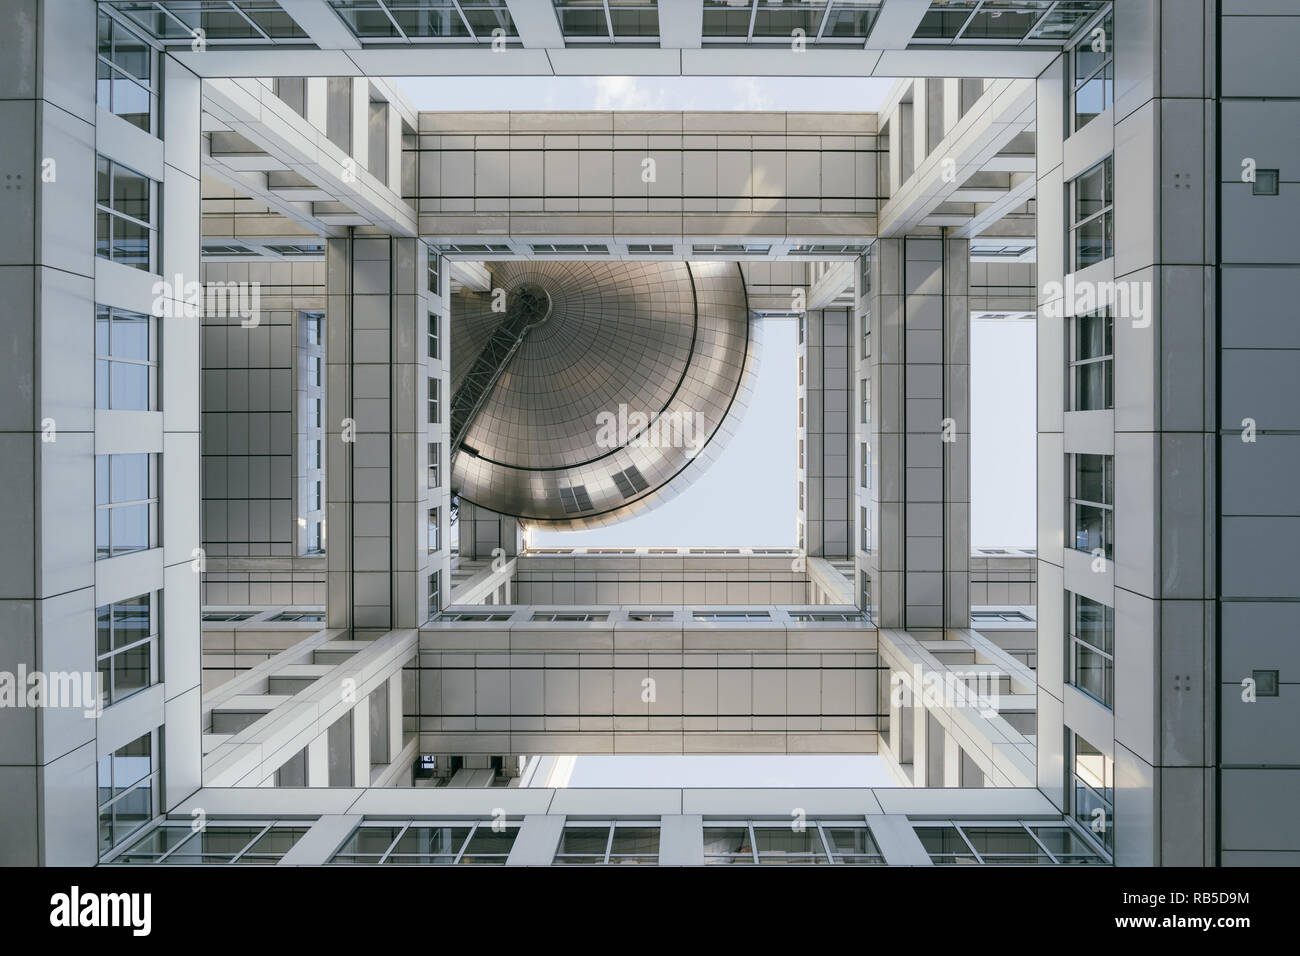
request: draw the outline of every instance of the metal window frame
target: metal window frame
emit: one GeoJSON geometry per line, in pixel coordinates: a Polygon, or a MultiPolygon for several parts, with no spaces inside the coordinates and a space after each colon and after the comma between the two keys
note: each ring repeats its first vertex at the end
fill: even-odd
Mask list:
{"type": "MultiPolygon", "coordinates": [[[[483,37],[474,29],[459,0],[449,0],[449,8],[454,10],[466,32],[467,36],[438,37],[410,35],[401,27],[389,6],[390,0],[372,0],[377,6],[368,9],[381,12],[387,17],[395,33],[389,36],[363,36],[357,33],[342,12],[357,9],[353,4],[354,0],[329,0],[329,8],[338,16],[350,33],[364,45],[380,45],[398,43],[417,45],[459,45],[491,43],[495,38],[490,35],[483,37]]],[[[472,9],[506,12],[513,34],[507,33],[502,39],[507,43],[522,44],[522,38],[506,3],[502,0],[499,7],[477,6],[472,9]]]]}
{"type": "MultiPolygon", "coordinates": [[[[375,857],[372,863],[359,865],[388,865],[394,855],[394,849],[411,828],[464,828],[468,831],[455,854],[395,854],[400,859],[433,856],[453,856],[452,862],[448,864],[426,863],[420,865],[460,865],[468,847],[481,826],[491,830],[494,824],[477,819],[471,820],[422,819],[388,820],[377,819],[361,821],[325,863],[325,865],[358,865],[355,859],[346,863],[335,863],[339,856],[358,857],[375,857]],[[379,854],[345,853],[343,849],[363,829],[394,829],[398,831],[385,850],[379,854]]],[[[507,824],[505,829],[515,831],[516,841],[521,828],[520,824],[507,824]]],[[[473,855],[505,859],[509,854],[485,854],[477,853],[473,855]]]]}

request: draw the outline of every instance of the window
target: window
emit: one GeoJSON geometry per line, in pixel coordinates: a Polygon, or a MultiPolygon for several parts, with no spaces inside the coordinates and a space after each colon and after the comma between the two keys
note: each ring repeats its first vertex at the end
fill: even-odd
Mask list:
{"type": "Polygon", "coordinates": [[[797,384],[802,387],[804,383],[804,355],[799,355],[797,362],[797,384]]]}
{"type": "Polygon", "coordinates": [[[428,584],[428,616],[432,617],[437,614],[441,607],[441,570],[435,570],[430,573],[428,584]]]}
{"type": "Polygon", "coordinates": [[[312,427],[321,428],[323,420],[322,403],[321,398],[313,398],[312,427]]]}
{"type": "Polygon", "coordinates": [[[798,469],[802,470],[805,468],[804,449],[804,439],[798,439],[798,461],[797,465],[798,469]]]}
{"type": "Polygon", "coordinates": [[[156,489],[157,455],[150,454],[96,455],[96,560],[155,547],[157,539],[157,504],[156,489]]]}
{"type": "Polygon", "coordinates": [[[971,611],[971,620],[974,625],[994,623],[1031,623],[1031,618],[1019,611],[993,610],[971,611]]]}
{"type": "Polygon", "coordinates": [[[792,611],[788,615],[792,621],[803,623],[864,623],[868,620],[865,614],[853,612],[818,612],[792,611]]]}
{"type": "Polygon", "coordinates": [[[1081,42],[1071,50],[1069,58],[1071,67],[1070,108],[1072,119],[1072,131],[1077,131],[1114,104],[1114,77],[1112,16],[1108,14],[1095,28],[1085,31],[1081,42]]]}
{"type": "Polygon", "coordinates": [[[367,131],[367,170],[382,183],[388,185],[388,104],[384,101],[371,100],[368,104],[367,131]]]}
{"type": "Polygon", "coordinates": [[[710,623],[731,623],[762,622],[771,621],[769,612],[763,611],[694,611],[693,620],[697,622],[710,623]]]}
{"type": "Polygon", "coordinates": [[[434,313],[429,313],[427,320],[427,353],[429,358],[436,359],[440,359],[439,327],[440,323],[440,317],[434,313]]]}
{"type": "Polygon", "coordinates": [[[1067,271],[1076,271],[1113,257],[1113,197],[1112,158],[1108,157],[1070,182],[1070,239],[1069,243],[1070,259],[1067,271]]]}
{"type": "Polygon", "coordinates": [[[154,51],[143,39],[101,11],[98,17],[97,100],[100,107],[118,116],[147,133],[154,132],[156,93],[153,77],[154,51]]]}
{"type": "Polygon", "coordinates": [[[312,466],[315,469],[322,469],[322,442],[319,438],[313,441],[312,466]]]}
{"type": "Polygon", "coordinates": [[[1114,609],[1085,597],[1066,591],[1065,595],[1066,621],[1066,681],[1109,708],[1113,706],[1114,634],[1114,609]]]}
{"type": "Polygon", "coordinates": [[[1260,169],[1256,168],[1255,177],[1252,183],[1251,195],[1268,196],[1279,196],[1280,169],[1260,169]]]}
{"type": "Polygon", "coordinates": [[[1069,507],[1074,549],[1091,553],[1099,550],[1106,559],[1113,560],[1113,456],[1082,454],[1074,454],[1069,478],[1070,488],[1069,507]]]}
{"type": "Polygon", "coordinates": [[[305,320],[306,344],[310,346],[320,346],[322,343],[322,325],[323,317],[319,314],[307,314],[305,320]]]}
{"type": "Polygon", "coordinates": [[[272,80],[273,91],[277,97],[303,118],[307,118],[306,91],[306,79],[302,77],[279,77],[272,80]]]}
{"type": "Polygon", "coordinates": [[[674,620],[674,616],[673,612],[667,611],[633,611],[628,613],[627,620],[630,622],[654,622],[659,623],[666,622],[670,622],[674,620]]]}
{"type": "Polygon", "coordinates": [[[154,410],[157,406],[157,322],[152,316],[96,305],[95,345],[96,357],[95,385],[96,389],[96,409],[154,410]]]}
{"type": "Polygon", "coordinates": [[[867,554],[871,554],[872,548],[871,510],[867,507],[863,505],[860,509],[860,522],[861,550],[867,554]]]}
{"type": "Polygon", "coordinates": [[[863,361],[867,361],[871,355],[871,341],[870,337],[871,329],[871,317],[870,313],[863,313],[860,317],[861,334],[860,337],[860,347],[861,351],[860,358],[863,361]]]}
{"type": "Polygon", "coordinates": [[[916,826],[915,832],[934,865],[1059,865],[1102,864],[1106,863],[1066,822],[1045,824],[997,821],[988,823],[966,822],[916,826]]]}
{"type": "Polygon", "coordinates": [[[555,0],[556,12],[565,41],[614,42],[620,39],[641,40],[658,37],[657,0],[562,0],[555,0]]]}
{"type": "Polygon", "coordinates": [[[724,822],[706,822],[703,831],[705,865],[804,865],[827,864],[856,865],[884,865],[884,859],[867,825],[852,821],[809,821],[797,830],[790,821],[724,822]]]}
{"type": "Polygon", "coordinates": [[[352,152],[352,130],[353,100],[352,79],[348,77],[329,77],[326,81],[326,137],[344,153],[350,156],[352,152]]]}
{"type": "Polygon", "coordinates": [[[804,342],[806,316],[802,314],[798,316],[797,325],[797,344],[802,345],[804,342]]]}
{"type": "Polygon", "coordinates": [[[328,863],[340,865],[504,865],[518,833],[518,826],[471,822],[445,823],[415,821],[403,823],[362,823],[328,863]]]}
{"type": "Polygon", "coordinates": [[[298,612],[294,611],[284,611],[275,614],[265,619],[266,622],[289,623],[324,623],[324,613],[315,611],[298,612]]]}
{"type": "Polygon", "coordinates": [[[164,821],[112,860],[113,864],[165,864],[186,865],[211,864],[276,865],[307,831],[307,826],[282,823],[231,823],[208,820],[201,830],[195,831],[190,821],[164,821]]]}
{"type": "Polygon", "coordinates": [[[1070,318],[1067,339],[1069,374],[1067,389],[1067,409],[1074,411],[1113,409],[1113,320],[1108,307],[1100,311],[1070,318]]]}
{"type": "Polygon", "coordinates": [[[869,379],[861,379],[859,388],[860,394],[860,415],[861,423],[866,424],[870,423],[871,419],[871,384],[869,379]]]}
{"type": "Polygon", "coordinates": [[[438,552],[440,545],[440,516],[438,508],[433,508],[428,510],[427,549],[429,553],[438,552]]]}
{"type": "Polygon", "coordinates": [[[1114,761],[1076,733],[1072,735],[1067,728],[1068,739],[1072,743],[1067,764],[1070,768],[1071,788],[1071,808],[1074,819],[1109,852],[1113,852],[1114,761]]]}
{"type": "Polygon", "coordinates": [[[603,612],[543,612],[534,614],[528,619],[532,622],[604,622],[608,620],[608,614],[603,612]]]}
{"type": "Polygon", "coordinates": [[[251,619],[255,614],[255,612],[207,612],[202,615],[201,620],[204,622],[224,622],[228,623],[239,622],[251,619]]]}
{"type": "Polygon", "coordinates": [[[1280,693],[1280,672],[1276,670],[1252,670],[1252,680],[1254,680],[1256,697],[1278,697],[1280,693]]]}
{"type": "Polygon", "coordinates": [[[102,677],[106,705],[114,704],[155,683],[157,679],[158,629],[161,617],[157,609],[159,599],[157,593],[147,593],[108,605],[98,607],[96,611],[96,653],[97,671],[102,677]]]}
{"type": "Polygon", "coordinates": [[[155,797],[158,781],[155,738],[159,731],[149,731],[115,751],[99,757],[97,767],[99,845],[101,854],[118,844],[151,820],[155,812],[155,797]]]}
{"type": "Polygon", "coordinates": [[[323,553],[323,522],[317,521],[309,525],[307,548],[308,553],[316,554],[323,553]]]}
{"type": "Polygon", "coordinates": [[[428,488],[433,489],[440,487],[440,451],[441,447],[439,442],[427,442],[428,468],[428,488]]]}
{"type": "Polygon", "coordinates": [[[319,356],[309,356],[309,360],[310,380],[313,385],[318,388],[322,386],[322,358],[319,356]]]}
{"type": "Polygon", "coordinates": [[[872,584],[870,575],[865,571],[859,570],[859,606],[864,613],[868,616],[869,621],[872,613],[872,584]]]}
{"type": "Polygon", "coordinates": [[[473,622],[478,623],[507,621],[512,617],[512,613],[451,613],[438,615],[437,620],[443,622],[473,622]]]}
{"type": "Polygon", "coordinates": [[[430,424],[440,424],[440,380],[430,377],[428,380],[428,420],[430,424]]]}
{"type": "Polygon", "coordinates": [[[872,452],[870,443],[861,443],[860,484],[862,488],[870,488],[872,485],[872,452]]]}
{"type": "Polygon", "coordinates": [[[559,865],[657,864],[659,856],[660,832],[657,824],[628,822],[609,824],[571,824],[564,827],[553,863],[559,865]]]}
{"type": "Polygon", "coordinates": [[[154,230],[152,215],[156,186],[150,179],[99,155],[96,164],[96,255],[147,272],[157,272],[154,263],[154,230]]]}
{"type": "Polygon", "coordinates": [[[322,509],[322,483],[316,480],[313,484],[313,510],[318,511],[322,509]]]}

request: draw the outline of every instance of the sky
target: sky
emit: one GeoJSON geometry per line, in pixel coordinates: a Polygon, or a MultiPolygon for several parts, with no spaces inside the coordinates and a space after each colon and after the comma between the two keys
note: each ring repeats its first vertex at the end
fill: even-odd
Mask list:
{"type": "MultiPolygon", "coordinates": [[[[726,453],[681,494],[663,506],[606,528],[567,533],[532,531],[532,546],[792,546],[795,542],[795,327],[793,321],[764,320],[762,350],[752,400],[726,453]]],[[[403,78],[395,81],[418,110],[708,110],[869,111],[879,108],[894,81],[884,79],[728,77],[483,77],[459,84],[452,97],[440,78],[403,78]]],[[[971,324],[972,545],[1032,547],[1035,539],[1035,329],[1030,322],[982,321],[971,324]]],[[[644,756],[577,756],[568,784],[572,787],[801,786],[891,786],[891,781],[879,756],[712,755],[644,756]]]]}

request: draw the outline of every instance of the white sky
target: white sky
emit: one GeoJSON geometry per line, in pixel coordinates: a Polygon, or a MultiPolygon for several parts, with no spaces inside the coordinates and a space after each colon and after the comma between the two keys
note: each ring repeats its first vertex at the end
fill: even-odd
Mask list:
{"type": "MultiPolygon", "coordinates": [[[[792,546],[795,541],[795,339],[793,322],[767,321],[753,400],[724,456],[678,497],[659,508],[607,528],[571,533],[533,531],[534,546],[792,546]]],[[[394,81],[418,110],[705,110],[872,111],[883,102],[893,80],[791,77],[478,77],[458,80],[453,89],[441,78],[399,78],[394,81]]],[[[972,543],[976,546],[1033,546],[1035,538],[1035,330],[1032,322],[974,322],[971,336],[972,446],[972,543]]],[[[889,786],[888,778],[877,757],[714,756],[678,757],[582,757],[578,759],[569,786],[889,786]]]]}

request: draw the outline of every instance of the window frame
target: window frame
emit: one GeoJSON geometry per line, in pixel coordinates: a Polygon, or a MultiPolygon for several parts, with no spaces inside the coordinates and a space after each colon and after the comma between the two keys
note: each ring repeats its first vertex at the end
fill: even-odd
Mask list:
{"type": "Polygon", "coordinates": [[[155,275],[159,273],[157,260],[159,244],[157,240],[158,227],[153,221],[158,210],[159,183],[143,173],[100,153],[96,153],[95,211],[96,215],[95,253],[96,257],[155,275]],[[116,177],[114,173],[117,168],[143,180],[147,185],[148,220],[144,220],[114,208],[114,200],[116,177]],[[143,228],[147,245],[145,258],[146,262],[142,265],[127,258],[114,255],[114,222],[119,220],[143,228]],[[99,186],[100,168],[108,183],[107,203],[101,201],[99,186]],[[100,236],[100,221],[107,222],[106,240],[100,236]],[[107,242],[107,254],[100,249],[103,242],[107,242]]]}
{"type": "Polygon", "coordinates": [[[1113,107],[1115,94],[1114,36],[1113,10],[1104,8],[1081,30],[1079,41],[1069,48],[1067,58],[1066,109],[1067,123],[1066,138],[1080,131],[1089,123],[1113,107]],[[1099,25],[1103,28],[1106,45],[1099,62],[1083,79],[1078,79],[1078,60],[1081,48],[1088,47],[1088,53],[1093,54],[1091,47],[1091,32],[1099,25]],[[1080,122],[1078,108],[1078,93],[1098,78],[1102,84],[1102,109],[1080,122]]]}
{"type": "Polygon", "coordinates": [[[109,707],[146,690],[159,682],[161,645],[162,593],[158,591],[152,591],[130,598],[96,607],[95,671],[103,676],[103,706],[109,707]],[[143,598],[147,598],[148,619],[145,637],[120,646],[115,646],[114,636],[118,619],[116,611],[120,607],[132,607],[125,602],[143,598]],[[148,647],[148,670],[145,683],[120,695],[115,692],[114,675],[117,671],[117,657],[141,647],[148,647]],[[101,650],[101,616],[106,616],[108,625],[108,651],[101,650]]]}
{"type": "Polygon", "coordinates": [[[1081,172],[1067,183],[1066,188],[1068,205],[1066,219],[1068,225],[1066,251],[1066,273],[1074,273],[1113,258],[1114,252],[1114,166],[1112,153],[1081,172]],[[1087,178],[1099,170],[1102,178],[1102,196],[1099,208],[1085,215],[1079,214],[1080,186],[1087,178]],[[1097,222],[1102,223],[1102,255],[1098,258],[1084,262],[1079,252],[1080,237],[1083,229],[1097,222]]]}
{"type": "Polygon", "coordinates": [[[1067,317],[1066,342],[1066,410],[1071,411],[1105,411],[1114,409],[1114,319],[1110,306],[1106,305],[1091,312],[1067,317]],[[1104,404],[1100,407],[1084,407],[1085,403],[1081,399],[1081,371],[1090,365],[1104,365],[1104,404]],[[1080,336],[1083,330],[1081,320],[1101,319],[1104,324],[1104,354],[1080,358],[1080,336]]]}
{"type": "Polygon", "coordinates": [[[1113,607],[1066,590],[1065,595],[1065,641],[1065,682],[1108,709],[1114,709],[1114,642],[1115,612],[1113,607]],[[1083,669],[1080,664],[1080,654],[1090,652],[1102,661],[1102,687],[1100,696],[1091,689],[1080,682],[1079,677],[1083,669]],[[1086,631],[1079,625],[1082,600],[1101,609],[1101,631],[1086,631]],[[1102,633],[1107,646],[1100,646],[1084,634],[1102,633]]]}
{"type": "Polygon", "coordinates": [[[1066,547],[1087,554],[1092,554],[1099,546],[1106,560],[1114,561],[1114,455],[1082,453],[1071,453],[1066,455],[1067,526],[1071,534],[1071,543],[1066,547]],[[1079,496],[1079,460],[1085,457],[1101,459],[1102,465],[1102,483],[1104,495],[1110,501],[1097,501],[1079,496]],[[1098,509],[1102,514],[1101,541],[1099,545],[1079,546],[1080,515],[1083,508],[1098,509]]]}
{"type": "Polygon", "coordinates": [[[161,326],[156,317],[120,308],[95,304],[95,408],[105,410],[158,411],[158,407],[161,343],[160,338],[161,326]],[[147,394],[145,407],[140,408],[129,405],[119,405],[114,402],[113,365],[128,365],[147,368],[147,394]],[[114,355],[115,328],[118,321],[146,321],[147,357],[143,359],[114,355]],[[101,320],[107,326],[105,351],[101,352],[99,331],[101,320]],[[101,370],[106,377],[102,385],[104,404],[101,404],[101,370]]]}
{"type": "Polygon", "coordinates": [[[150,452],[96,455],[95,492],[95,560],[105,560],[128,554],[151,550],[158,547],[160,539],[159,516],[159,491],[160,453],[150,452]],[[147,456],[147,470],[148,492],[145,498],[114,501],[112,495],[113,458],[130,457],[135,455],[147,456]],[[148,540],[145,546],[118,551],[113,549],[113,510],[137,507],[147,504],[148,522],[148,540]],[[100,473],[99,459],[106,459],[105,471],[106,487],[102,502],[99,489],[100,473]],[[106,539],[100,540],[100,512],[106,513],[106,539]]]}
{"type": "Polygon", "coordinates": [[[110,16],[105,7],[98,7],[96,47],[96,105],[151,136],[158,135],[160,94],[157,84],[158,64],[157,52],[149,41],[122,21],[110,16]],[[112,106],[120,83],[131,83],[143,90],[147,95],[149,106],[147,128],[127,118],[128,114],[116,112],[112,106]],[[117,35],[119,31],[127,33],[145,49],[149,65],[149,78],[142,78],[117,62],[114,56],[117,46],[117,35]],[[105,24],[108,28],[108,54],[104,53],[103,36],[105,24]],[[108,76],[100,76],[101,72],[107,72],[108,76]]]}

